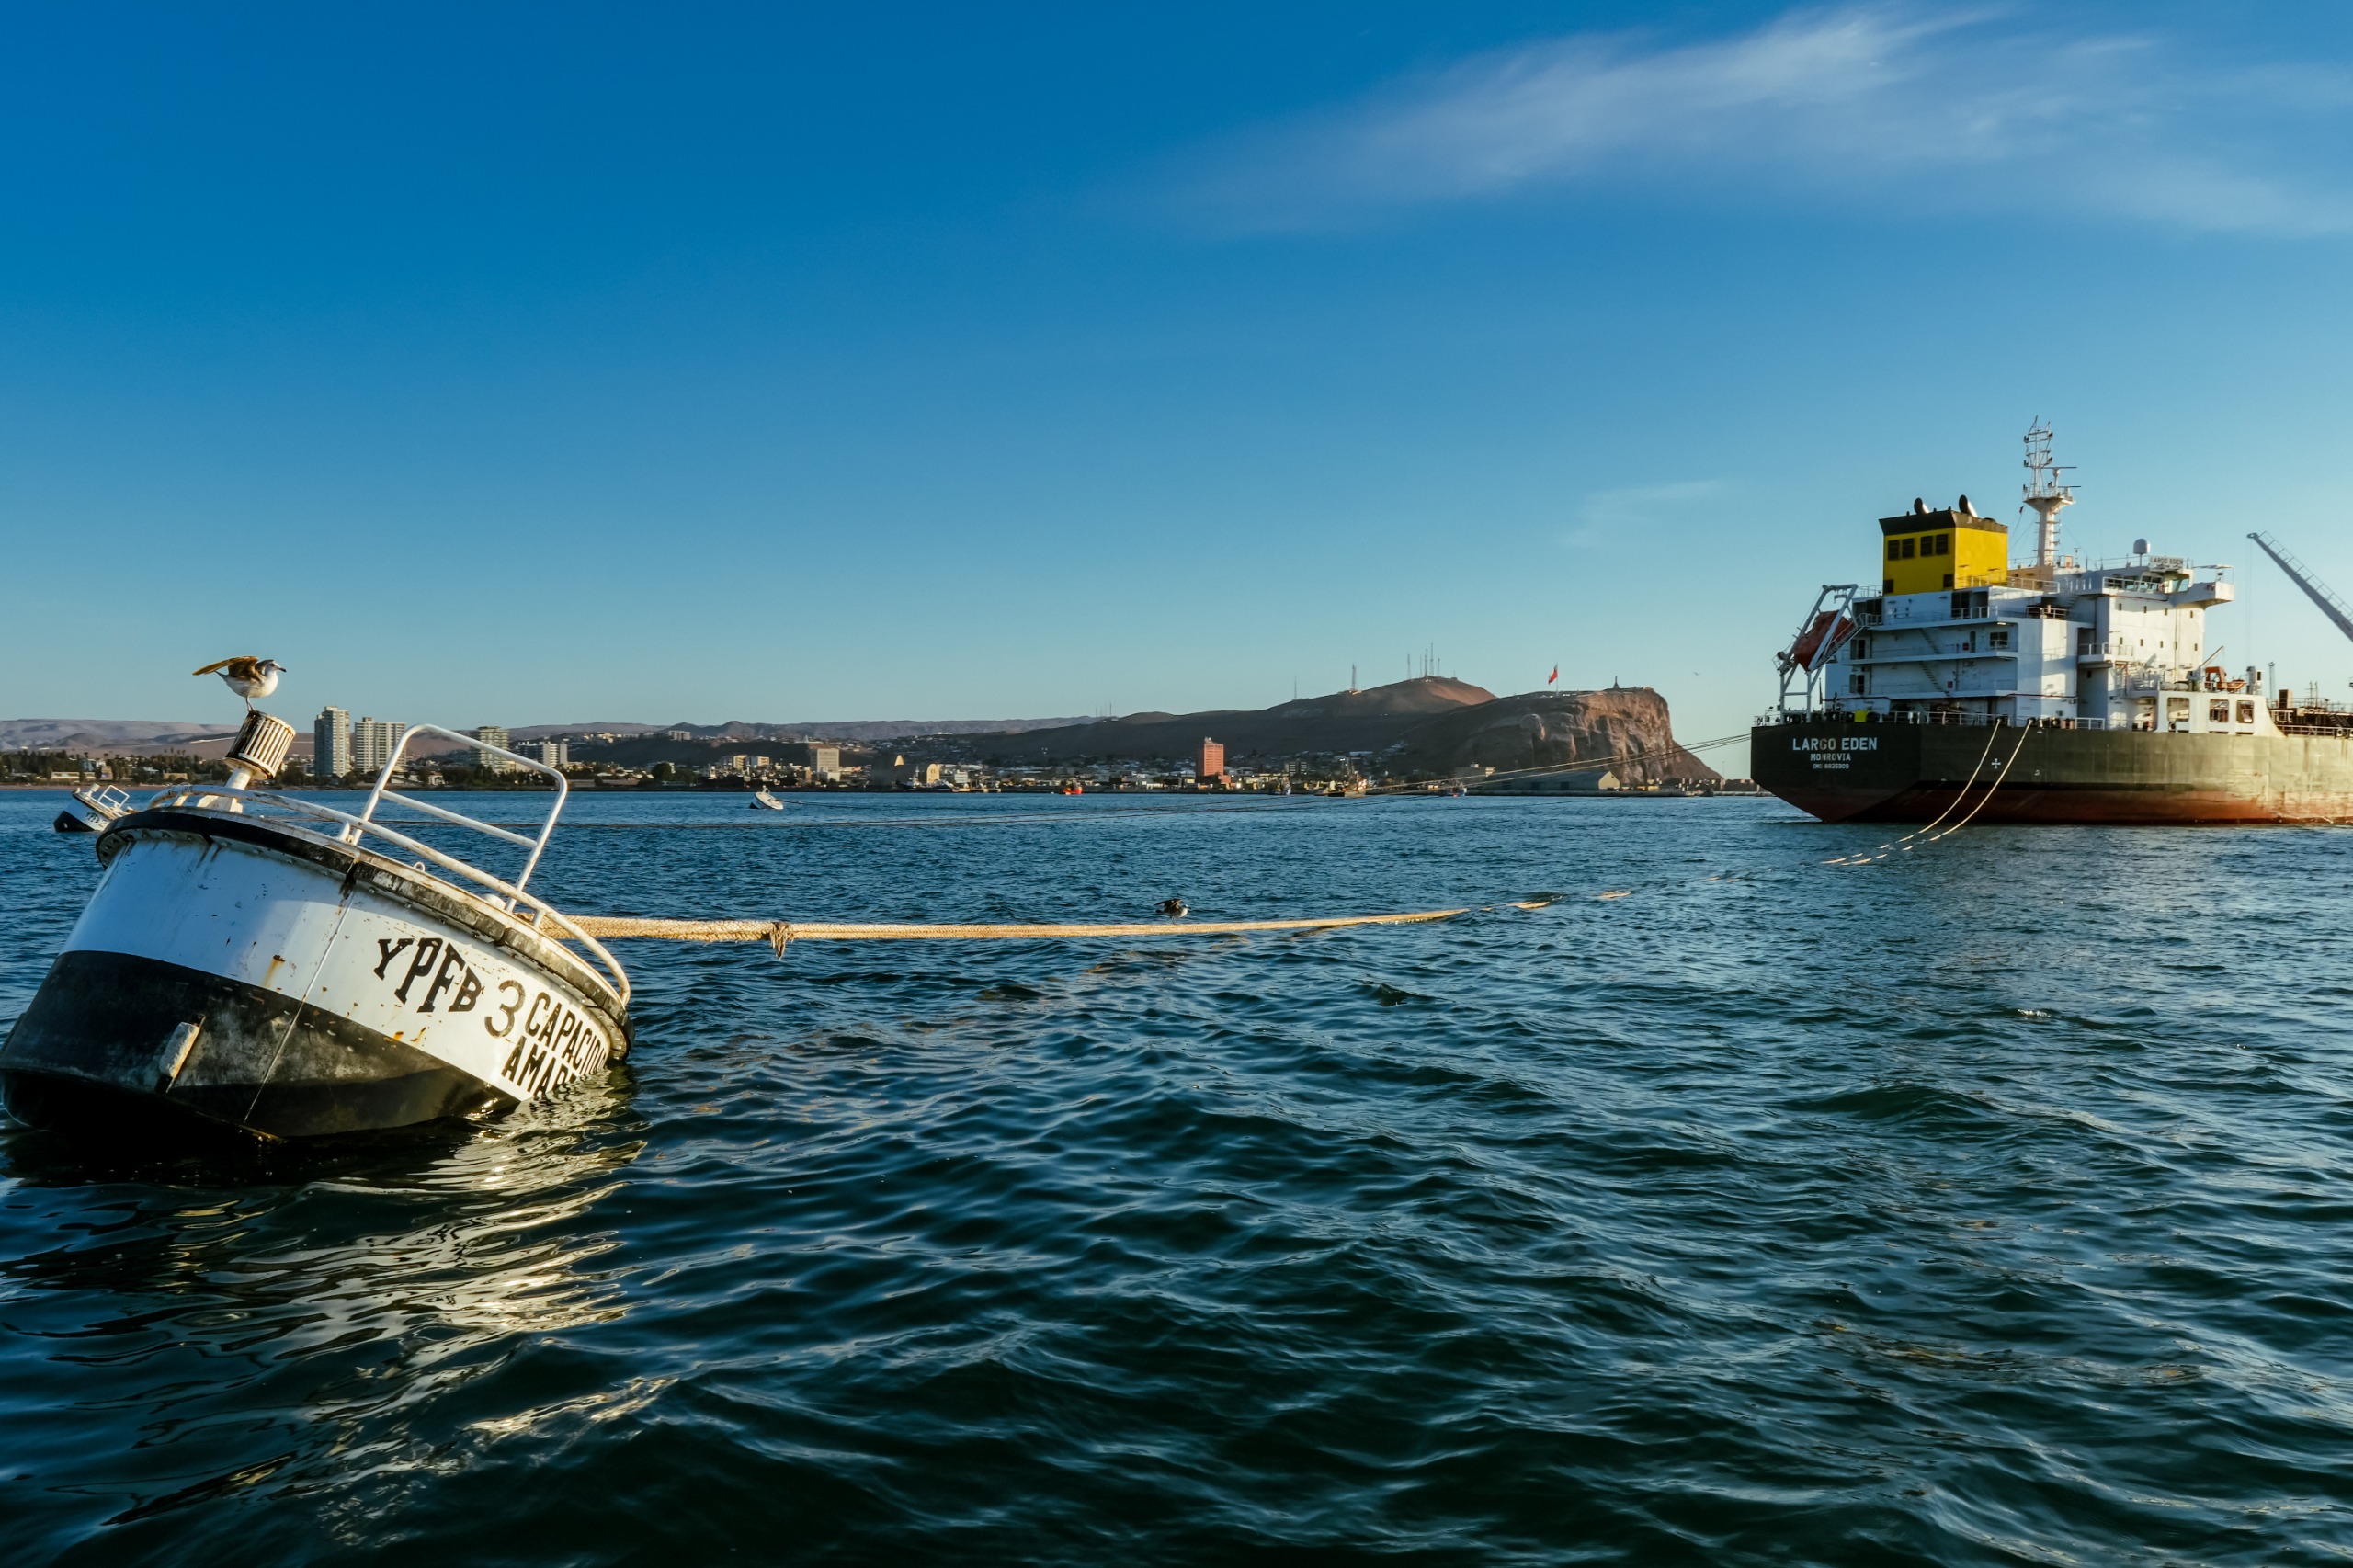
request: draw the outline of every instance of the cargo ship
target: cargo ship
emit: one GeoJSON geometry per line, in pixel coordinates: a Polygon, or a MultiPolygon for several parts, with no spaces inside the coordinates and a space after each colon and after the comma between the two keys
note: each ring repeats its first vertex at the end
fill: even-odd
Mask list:
{"type": "MultiPolygon", "coordinates": [[[[2058,516],[2075,498],[2052,454],[2052,430],[2039,422],[2028,435],[2023,510],[2035,514],[2037,540],[2031,562],[2012,564],[2008,526],[1977,514],[1966,496],[1940,509],[1915,499],[1908,512],[1879,519],[1879,583],[1824,585],[1779,660],[1780,698],[1751,730],[1753,778],[1764,789],[1824,821],[2130,824],[2353,822],[2353,711],[2268,687],[2259,666],[2233,672],[2211,640],[2213,610],[2235,597],[2227,569],[2151,552],[2144,539],[2123,562],[2093,562],[2060,553],[2058,516]]],[[[2353,612],[2268,535],[2252,538],[2342,631],[2353,637],[2353,612]]]]}

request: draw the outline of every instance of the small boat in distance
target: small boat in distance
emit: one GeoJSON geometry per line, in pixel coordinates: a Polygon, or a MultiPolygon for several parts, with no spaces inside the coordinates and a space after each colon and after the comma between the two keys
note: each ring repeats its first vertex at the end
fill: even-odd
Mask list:
{"type": "Polygon", "coordinates": [[[756,810],[783,811],[786,805],[779,800],[767,788],[763,787],[755,790],[748,809],[756,810]]]}
{"type": "Polygon", "coordinates": [[[86,786],[72,790],[72,802],[60,812],[52,824],[54,831],[64,833],[100,833],[115,820],[130,812],[131,806],[129,796],[119,788],[86,786]]]}

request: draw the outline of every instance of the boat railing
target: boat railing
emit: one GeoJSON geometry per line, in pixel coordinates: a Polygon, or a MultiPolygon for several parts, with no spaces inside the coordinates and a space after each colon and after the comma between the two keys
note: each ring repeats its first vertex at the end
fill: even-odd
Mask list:
{"type": "MultiPolygon", "coordinates": [[[[551,926],[566,940],[579,943],[604,973],[590,976],[609,992],[616,1005],[625,1009],[631,991],[625,971],[604,946],[543,899],[447,852],[363,814],[347,812],[312,800],[211,783],[194,783],[172,787],[150,800],[147,807],[196,806],[256,815],[249,807],[333,824],[330,836],[343,844],[365,847],[369,836],[418,858],[418,869],[437,867],[489,892],[462,888],[457,890],[526,919],[535,929],[551,926]]],[[[534,840],[434,807],[428,814],[528,846],[534,840]]],[[[403,804],[422,804],[404,797],[394,797],[403,804]]],[[[537,843],[543,847],[546,835],[543,832],[537,843]]]]}
{"type": "MultiPolygon", "coordinates": [[[[529,853],[513,883],[519,891],[530,878],[568,799],[568,779],[562,770],[534,758],[438,725],[421,723],[407,726],[381,767],[367,803],[356,821],[363,830],[373,823],[380,806],[389,803],[521,846],[529,853]],[[445,809],[392,789],[390,784],[412,740],[421,734],[436,734],[461,743],[481,754],[492,754],[553,780],[556,795],[535,838],[445,809]]],[[[347,829],[346,841],[356,841],[357,833],[347,829]]]]}
{"type": "Polygon", "coordinates": [[[110,816],[122,814],[132,808],[129,794],[117,786],[108,784],[94,787],[86,787],[71,791],[75,797],[100,812],[110,816]]]}

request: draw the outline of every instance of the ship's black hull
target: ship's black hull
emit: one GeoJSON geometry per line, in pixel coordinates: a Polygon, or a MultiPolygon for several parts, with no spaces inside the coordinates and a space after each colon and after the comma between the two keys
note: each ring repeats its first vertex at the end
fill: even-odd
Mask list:
{"type": "Polygon", "coordinates": [[[1970,815],[1974,823],[2143,824],[2353,822],[2353,739],[2344,735],[2204,734],[2031,727],[1859,722],[1826,718],[1756,726],[1752,732],[1752,774],[1757,785],[1824,821],[1914,823],[1970,815]]]}

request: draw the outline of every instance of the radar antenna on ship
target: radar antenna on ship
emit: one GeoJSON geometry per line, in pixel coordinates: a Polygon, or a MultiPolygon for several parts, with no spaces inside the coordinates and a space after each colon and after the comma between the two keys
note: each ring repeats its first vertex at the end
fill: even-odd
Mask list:
{"type": "Polygon", "coordinates": [[[2038,415],[2025,437],[2026,453],[2024,463],[2031,477],[2023,490],[2024,509],[2035,511],[2040,521],[2036,570],[2046,576],[2056,569],[2058,555],[2058,512],[2074,502],[2073,488],[2060,478],[2072,465],[2056,465],[2052,451],[2053,430],[2038,415]]]}

